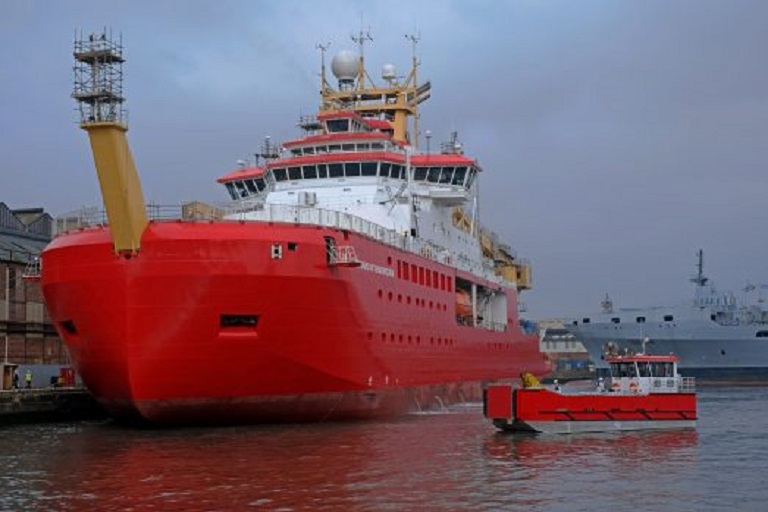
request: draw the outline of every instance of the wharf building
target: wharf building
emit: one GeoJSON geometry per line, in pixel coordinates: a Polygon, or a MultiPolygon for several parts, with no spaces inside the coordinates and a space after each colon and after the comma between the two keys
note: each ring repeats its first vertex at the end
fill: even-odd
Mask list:
{"type": "Polygon", "coordinates": [[[69,355],[65,345],[58,336],[46,309],[39,280],[24,278],[27,270],[37,265],[39,255],[52,238],[53,218],[41,208],[18,209],[12,210],[4,202],[0,202],[0,358],[5,374],[8,368],[12,370],[17,367],[33,367],[37,365],[69,365],[69,355]]]}

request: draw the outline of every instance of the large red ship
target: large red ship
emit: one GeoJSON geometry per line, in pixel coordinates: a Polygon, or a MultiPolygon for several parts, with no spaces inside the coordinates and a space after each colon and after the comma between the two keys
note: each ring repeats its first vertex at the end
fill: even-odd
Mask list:
{"type": "Polygon", "coordinates": [[[418,105],[429,97],[430,83],[417,84],[417,58],[407,77],[399,79],[392,65],[383,66],[383,86],[374,85],[364,67],[362,33],[358,53],[340,52],[331,63],[338,86],[328,84],[323,58],[319,114],[301,119],[302,137],[277,146],[267,141],[256,161],[219,178],[233,200],[225,208],[188,204],[179,219],[153,219],[148,212],[125,134],[122,105],[122,46],[103,33],[75,41],[75,92],[90,139],[109,223],[79,227],[59,235],[42,254],[42,285],[50,313],[85,384],[115,418],[166,424],[303,421],[377,417],[480,398],[483,383],[516,376],[525,370],[540,374],[549,370],[537,336],[519,317],[518,292],[530,286],[530,267],[477,221],[479,163],[465,155],[455,135],[437,152],[417,150],[418,105]]]}

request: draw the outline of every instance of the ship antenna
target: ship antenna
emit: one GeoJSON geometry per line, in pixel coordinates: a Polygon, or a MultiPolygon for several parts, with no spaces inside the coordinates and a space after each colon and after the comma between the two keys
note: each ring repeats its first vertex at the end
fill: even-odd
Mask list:
{"type": "Polygon", "coordinates": [[[324,94],[329,88],[326,78],[325,53],[331,45],[330,41],[324,45],[322,44],[316,44],[316,49],[320,50],[321,54],[321,94],[324,94]]]}
{"type": "Polygon", "coordinates": [[[353,35],[350,36],[353,41],[359,45],[359,59],[358,74],[357,81],[358,79],[357,88],[359,89],[363,89],[366,75],[364,64],[364,45],[366,41],[374,41],[369,31],[365,31],[364,33],[362,28],[357,36],[353,35]]]}
{"type": "MultiPolygon", "coordinates": [[[[412,86],[414,89],[418,89],[417,71],[419,63],[417,55],[417,46],[421,38],[420,33],[416,34],[406,34],[405,38],[411,42],[412,46],[412,67],[411,74],[412,86]]],[[[414,129],[414,147],[418,148],[419,142],[419,135],[418,124],[419,120],[418,103],[417,103],[413,117],[414,129]]]]}
{"type": "Polygon", "coordinates": [[[703,250],[699,249],[697,253],[697,260],[698,258],[697,267],[697,275],[690,280],[698,286],[701,287],[705,286],[708,280],[708,278],[704,276],[703,271],[703,250]]]}

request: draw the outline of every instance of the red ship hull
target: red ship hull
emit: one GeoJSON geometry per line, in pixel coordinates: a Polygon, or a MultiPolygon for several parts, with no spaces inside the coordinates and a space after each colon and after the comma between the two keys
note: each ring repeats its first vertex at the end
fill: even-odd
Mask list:
{"type": "Polygon", "coordinates": [[[108,227],[88,228],[58,237],[42,254],[42,287],[52,319],[68,345],[74,365],[92,394],[117,418],[146,420],[162,424],[311,421],[395,415],[437,403],[479,399],[482,382],[512,377],[525,370],[543,374],[548,368],[535,335],[524,335],[518,326],[515,290],[508,290],[508,327],[504,332],[458,325],[455,313],[455,290],[445,285],[460,278],[482,282],[467,273],[354,233],[315,226],[230,221],[203,222],[152,222],[143,234],[140,254],[129,257],[115,255],[108,227]],[[327,262],[326,237],[341,245],[352,245],[363,264],[357,267],[332,266],[327,262]],[[402,279],[396,270],[407,263],[435,276],[425,283],[402,279]],[[248,320],[227,323],[224,318],[248,320]],[[273,247],[281,246],[278,258],[273,247]]]}

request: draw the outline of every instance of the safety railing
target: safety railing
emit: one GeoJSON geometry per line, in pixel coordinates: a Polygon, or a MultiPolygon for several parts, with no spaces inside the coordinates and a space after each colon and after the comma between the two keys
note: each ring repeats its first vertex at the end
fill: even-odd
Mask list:
{"type": "MultiPolygon", "coordinates": [[[[301,205],[266,204],[258,200],[244,200],[233,204],[224,204],[186,203],[182,205],[163,205],[152,203],[147,204],[147,214],[151,221],[187,220],[192,221],[252,221],[316,225],[336,229],[352,231],[393,247],[418,254],[431,260],[457,268],[482,277],[489,281],[502,284],[504,280],[495,274],[492,260],[478,261],[463,253],[454,254],[448,249],[432,242],[404,235],[392,229],[346,212],[301,205]]],[[[88,208],[60,217],[61,232],[73,229],[108,224],[105,211],[92,208],[88,208]]]]}

